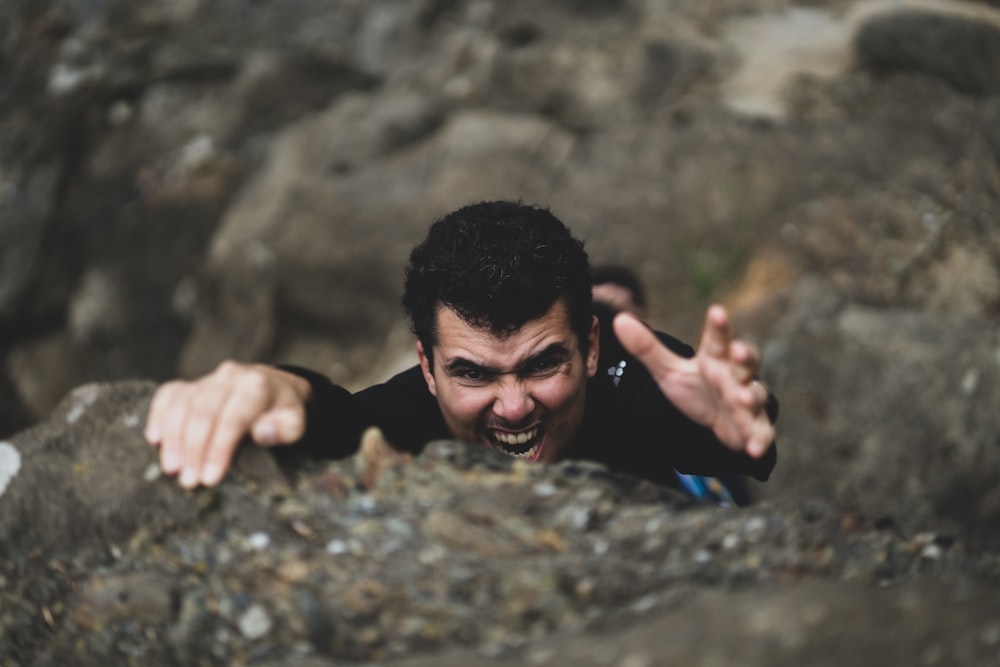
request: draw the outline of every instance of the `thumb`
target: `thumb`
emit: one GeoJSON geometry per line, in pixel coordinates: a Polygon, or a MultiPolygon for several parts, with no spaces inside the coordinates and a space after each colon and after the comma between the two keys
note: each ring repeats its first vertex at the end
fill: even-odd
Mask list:
{"type": "Polygon", "coordinates": [[[250,435],[254,442],[260,445],[267,446],[292,444],[301,439],[305,433],[305,417],[304,410],[301,405],[297,405],[272,409],[259,417],[252,425],[250,435]]]}
{"type": "Polygon", "coordinates": [[[668,349],[656,336],[651,329],[634,315],[624,311],[617,314],[612,323],[613,330],[619,341],[626,350],[634,356],[656,377],[674,369],[681,358],[668,349]]]}

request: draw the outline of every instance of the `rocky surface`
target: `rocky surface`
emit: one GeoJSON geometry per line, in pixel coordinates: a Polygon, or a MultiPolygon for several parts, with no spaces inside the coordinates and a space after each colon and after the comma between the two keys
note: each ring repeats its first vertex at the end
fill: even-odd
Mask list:
{"type": "Polygon", "coordinates": [[[141,420],[153,386],[149,382],[81,386],[43,424],[4,443],[1,466],[8,476],[0,496],[0,626],[4,665],[91,664],[173,665],[378,663],[439,664],[635,665],[739,659],[742,664],[875,664],[904,659],[930,664],[989,664],[1000,655],[1000,555],[974,551],[949,534],[904,531],[892,522],[844,512],[829,502],[768,503],[742,510],[697,505],[669,490],[579,462],[535,466],[475,445],[437,441],[416,458],[395,454],[376,434],[369,434],[354,459],[325,463],[308,461],[279,465],[266,449],[244,448],[233,473],[218,489],[187,492],[159,474],[154,452],[141,437],[141,420]]]}
{"type": "Polygon", "coordinates": [[[1000,225],[1000,9],[996,2],[728,0],[717,2],[639,0],[318,2],[10,0],[0,10],[0,664],[335,664],[344,662],[644,665],[663,664],[994,664],[1000,657],[996,595],[1000,508],[1000,225]],[[398,306],[402,262],[431,219],[462,203],[491,196],[546,203],[584,239],[594,261],[631,263],[648,285],[651,323],[692,341],[710,300],[729,304],[740,330],[765,349],[764,377],[782,399],[778,467],[750,510],[701,508],[601,470],[569,464],[533,470],[444,443],[414,461],[275,464],[267,454],[248,448],[235,476],[215,492],[183,493],[157,472],[138,431],[153,382],[209,369],[224,357],[301,363],[352,387],[382,378],[412,353],[398,306]]]}

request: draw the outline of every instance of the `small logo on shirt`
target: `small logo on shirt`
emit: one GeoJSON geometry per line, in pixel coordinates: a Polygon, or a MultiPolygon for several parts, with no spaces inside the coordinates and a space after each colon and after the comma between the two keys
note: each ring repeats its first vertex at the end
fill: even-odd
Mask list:
{"type": "Polygon", "coordinates": [[[626,364],[626,360],[622,360],[616,365],[608,368],[607,373],[612,379],[613,384],[617,387],[619,384],[623,375],[626,364]]]}

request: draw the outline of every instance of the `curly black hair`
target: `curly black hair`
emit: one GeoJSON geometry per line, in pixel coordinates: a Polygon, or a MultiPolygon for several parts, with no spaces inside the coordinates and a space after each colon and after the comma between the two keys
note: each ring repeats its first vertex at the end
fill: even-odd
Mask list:
{"type": "Polygon", "coordinates": [[[583,242],[573,237],[568,228],[546,208],[509,201],[491,201],[468,205],[442,217],[431,226],[426,239],[412,251],[405,275],[403,306],[410,318],[412,330],[429,354],[437,341],[436,320],[437,307],[443,305],[453,310],[468,324],[501,338],[511,335],[526,323],[542,316],[560,299],[565,301],[573,330],[585,355],[592,318],[590,269],[583,242]]]}

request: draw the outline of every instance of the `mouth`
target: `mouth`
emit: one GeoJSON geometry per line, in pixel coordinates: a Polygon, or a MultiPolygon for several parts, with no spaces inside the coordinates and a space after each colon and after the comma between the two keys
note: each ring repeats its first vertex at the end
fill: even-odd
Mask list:
{"type": "Polygon", "coordinates": [[[487,440],[492,447],[509,455],[531,461],[537,461],[542,453],[541,441],[544,434],[542,427],[536,426],[522,431],[514,432],[491,430],[487,431],[487,440]]]}

